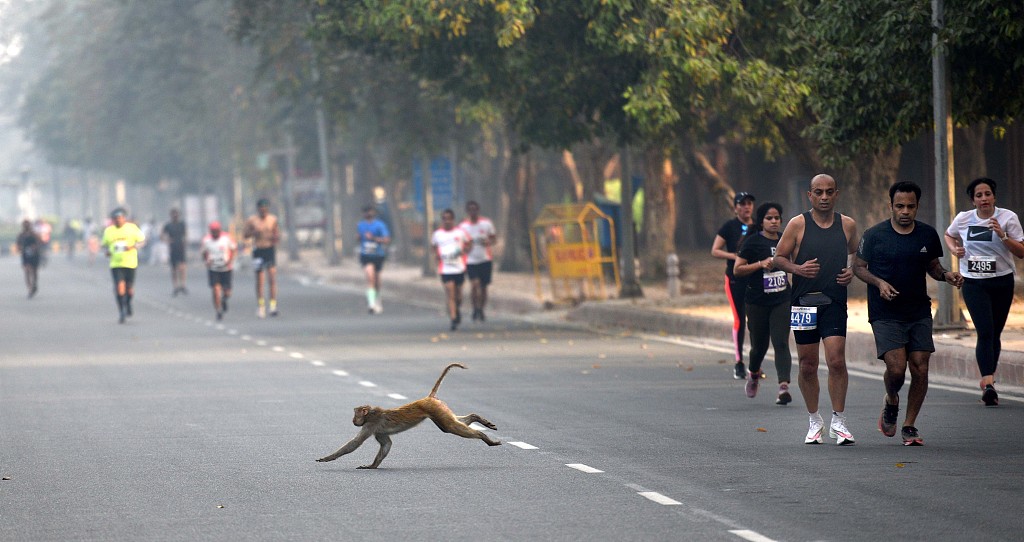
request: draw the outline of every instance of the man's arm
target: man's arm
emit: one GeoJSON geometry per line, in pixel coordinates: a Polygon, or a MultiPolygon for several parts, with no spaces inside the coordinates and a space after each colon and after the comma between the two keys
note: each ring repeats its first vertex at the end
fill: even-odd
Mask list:
{"type": "Polygon", "coordinates": [[[858,278],[867,284],[873,286],[878,289],[882,298],[887,299],[891,299],[899,293],[886,281],[873,274],[869,269],[869,263],[862,258],[860,254],[853,255],[852,269],[852,273],[858,278]]]}
{"type": "Polygon", "coordinates": [[[944,269],[939,259],[935,258],[929,262],[927,270],[928,274],[935,280],[945,282],[957,288],[961,287],[964,279],[959,272],[948,271],[944,269]]]}
{"type": "Polygon", "coordinates": [[[850,217],[841,214],[842,220],[842,224],[847,241],[848,264],[837,276],[836,280],[838,284],[845,286],[851,284],[854,274],[852,268],[853,261],[856,256],[859,242],[856,222],[850,217]]]}

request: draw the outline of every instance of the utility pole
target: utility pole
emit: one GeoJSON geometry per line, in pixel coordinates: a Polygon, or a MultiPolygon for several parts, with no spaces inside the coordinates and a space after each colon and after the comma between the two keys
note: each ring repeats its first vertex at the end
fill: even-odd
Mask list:
{"type": "Polygon", "coordinates": [[[422,273],[422,277],[431,277],[436,276],[436,271],[433,264],[433,253],[431,244],[433,229],[434,218],[433,209],[434,205],[433,198],[433,191],[431,179],[431,169],[428,159],[421,169],[424,205],[424,230],[425,234],[424,245],[425,246],[422,273]]]}
{"type": "Polygon", "coordinates": [[[621,199],[620,206],[621,212],[622,254],[620,298],[638,298],[643,297],[642,289],[637,279],[635,261],[636,254],[635,243],[635,230],[633,212],[633,203],[634,195],[632,185],[631,163],[629,147],[624,145],[620,150],[620,188],[621,199]]]}
{"type": "Polygon", "coordinates": [[[319,88],[320,78],[315,51],[312,44],[308,44],[312,53],[310,62],[311,76],[315,102],[315,114],[317,129],[319,160],[326,191],[325,214],[325,249],[329,266],[340,266],[340,256],[337,249],[337,235],[335,209],[337,195],[331,173],[329,161],[326,124],[322,95],[319,88]]]}
{"type": "MultiPolygon", "coordinates": [[[[944,27],[944,11],[943,0],[932,0],[932,23],[933,27],[932,44],[933,102],[935,177],[936,229],[941,232],[946,229],[954,217],[952,205],[955,199],[952,120],[951,115],[951,97],[947,48],[940,35],[944,27]]],[[[934,323],[934,328],[961,328],[965,326],[960,309],[961,301],[959,290],[945,286],[938,288],[938,306],[934,323]]],[[[952,265],[953,255],[945,255],[940,260],[947,269],[955,269],[952,265]]]]}
{"type": "Polygon", "coordinates": [[[286,135],[286,147],[285,151],[286,165],[286,170],[282,184],[283,202],[285,213],[285,225],[287,236],[287,248],[289,261],[299,261],[299,250],[295,224],[294,209],[293,186],[296,170],[295,165],[296,151],[292,134],[289,130],[286,135]]]}

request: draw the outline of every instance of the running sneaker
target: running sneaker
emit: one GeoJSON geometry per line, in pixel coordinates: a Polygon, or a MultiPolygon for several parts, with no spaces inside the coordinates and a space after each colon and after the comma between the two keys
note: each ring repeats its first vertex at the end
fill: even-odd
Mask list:
{"type": "Polygon", "coordinates": [[[270,299],[270,305],[269,312],[270,316],[274,317],[278,316],[278,313],[277,304],[276,300],[272,299],[271,301],[270,299]]]}
{"type": "Polygon", "coordinates": [[[221,311],[217,311],[216,314],[216,319],[217,321],[221,321],[223,317],[223,313],[221,311]]]}
{"type": "Polygon", "coordinates": [[[998,395],[993,385],[990,384],[985,387],[982,397],[982,400],[986,406],[998,406],[999,402],[998,395]]]}
{"type": "Polygon", "coordinates": [[[734,379],[743,380],[747,377],[747,373],[745,365],[742,361],[736,361],[734,368],[734,379]]]}
{"type": "Polygon", "coordinates": [[[762,374],[759,370],[757,373],[751,372],[750,377],[746,379],[745,388],[746,396],[749,398],[753,398],[756,396],[759,386],[759,381],[762,377],[762,374]]]}
{"type": "Polygon", "coordinates": [[[923,446],[923,439],[916,428],[912,426],[904,426],[902,429],[901,434],[904,446],[923,446]]]}
{"type": "Polygon", "coordinates": [[[378,298],[373,308],[374,313],[377,314],[381,314],[383,311],[381,300],[378,298]]]}
{"type": "Polygon", "coordinates": [[[456,319],[452,319],[451,321],[450,328],[451,331],[455,331],[456,330],[458,326],[458,322],[456,319]]]}
{"type": "Polygon", "coordinates": [[[824,442],[822,435],[822,432],[824,424],[823,419],[818,415],[816,416],[811,416],[809,420],[809,429],[806,437],[805,438],[805,444],[823,444],[824,442]]]}
{"type": "Polygon", "coordinates": [[[833,412],[833,416],[830,425],[829,434],[830,438],[835,438],[837,445],[851,445],[855,443],[855,440],[846,426],[845,420],[845,416],[835,412],[833,412]]]}
{"type": "Polygon", "coordinates": [[[887,399],[884,399],[884,406],[879,419],[878,426],[879,430],[887,437],[893,437],[896,433],[896,425],[898,420],[899,408],[898,404],[894,405],[888,403],[887,399]]]}
{"type": "Polygon", "coordinates": [[[780,405],[787,405],[792,401],[792,397],[789,391],[788,383],[780,384],[778,394],[776,399],[775,404],[780,405]]]}
{"type": "Polygon", "coordinates": [[[257,313],[257,317],[263,319],[261,318],[266,318],[266,310],[265,306],[261,305],[258,308],[257,313]]]}

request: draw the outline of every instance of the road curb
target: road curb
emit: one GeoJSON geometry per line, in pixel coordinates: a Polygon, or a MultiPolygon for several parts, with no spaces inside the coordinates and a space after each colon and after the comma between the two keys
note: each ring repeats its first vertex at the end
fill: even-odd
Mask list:
{"type": "MultiPolygon", "coordinates": [[[[731,324],[712,319],[657,310],[647,306],[625,302],[585,302],[567,312],[566,320],[589,324],[599,327],[623,329],[658,334],[698,337],[730,337],[732,332],[731,324]]],[[[968,382],[976,382],[980,379],[973,348],[944,342],[940,333],[936,338],[936,351],[930,358],[930,373],[954,378],[968,382]]],[[[1003,350],[996,375],[999,383],[1014,386],[1024,386],[1024,353],[1003,350]]],[[[849,332],[847,336],[847,358],[865,362],[877,359],[873,337],[870,333],[849,332]]]]}

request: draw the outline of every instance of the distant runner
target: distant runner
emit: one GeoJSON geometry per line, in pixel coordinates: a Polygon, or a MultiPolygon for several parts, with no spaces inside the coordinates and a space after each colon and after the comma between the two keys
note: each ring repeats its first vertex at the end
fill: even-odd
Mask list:
{"type": "Polygon", "coordinates": [[[210,287],[217,320],[221,320],[228,309],[228,300],[231,294],[233,268],[237,247],[234,241],[228,233],[221,231],[221,225],[218,221],[214,221],[209,224],[209,233],[203,237],[201,253],[208,270],[208,283],[210,287]]]}
{"type": "Polygon", "coordinates": [[[110,260],[110,266],[114,287],[114,291],[119,313],[119,323],[124,323],[127,316],[132,316],[133,312],[131,304],[134,292],[134,285],[136,269],[138,265],[138,249],[145,243],[145,238],[136,224],[127,221],[127,212],[122,208],[118,208],[111,212],[112,224],[105,229],[102,237],[101,244],[110,260]]]}
{"type": "Polygon", "coordinates": [[[248,219],[243,230],[243,237],[247,240],[252,239],[252,264],[255,270],[256,280],[256,293],[258,308],[257,315],[260,319],[266,317],[268,304],[270,316],[277,316],[276,247],[280,239],[280,234],[277,217],[269,212],[270,201],[264,198],[257,201],[257,213],[248,219]],[[266,277],[269,303],[264,293],[264,277],[266,277]]]}
{"type": "Polygon", "coordinates": [[[467,232],[472,240],[473,244],[471,249],[467,256],[467,276],[470,282],[471,290],[471,300],[473,307],[472,320],[486,321],[485,309],[488,298],[488,287],[492,280],[493,268],[493,259],[492,248],[497,238],[495,227],[490,219],[480,216],[480,207],[476,201],[469,201],[466,205],[467,218],[460,223],[459,228],[467,232]]]}

